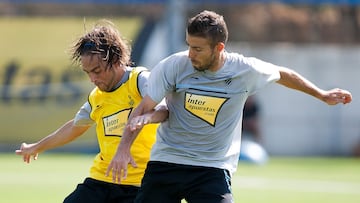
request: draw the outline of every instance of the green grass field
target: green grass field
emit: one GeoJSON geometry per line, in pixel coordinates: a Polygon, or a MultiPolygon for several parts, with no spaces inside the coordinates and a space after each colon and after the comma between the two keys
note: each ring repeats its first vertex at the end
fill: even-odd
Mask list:
{"type": "MultiPolygon", "coordinates": [[[[261,166],[240,162],[239,168],[232,181],[235,202],[268,203],[341,203],[358,203],[360,199],[360,159],[340,158],[289,158],[271,158],[267,164],[261,166]]],[[[93,159],[93,155],[75,154],[63,154],[47,153],[39,156],[38,160],[28,164],[23,163],[20,157],[13,154],[0,154],[0,184],[1,202],[8,203],[38,203],[61,202],[66,195],[73,191],[77,184],[81,182],[88,175],[88,171],[93,159]]]]}

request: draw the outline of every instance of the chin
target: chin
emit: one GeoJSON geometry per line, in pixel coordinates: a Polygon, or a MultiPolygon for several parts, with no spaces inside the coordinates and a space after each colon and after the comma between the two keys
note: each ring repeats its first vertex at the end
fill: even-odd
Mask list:
{"type": "Polygon", "coordinates": [[[198,71],[203,71],[208,70],[206,68],[202,67],[195,67],[194,65],[194,69],[196,69],[198,71]]]}
{"type": "Polygon", "coordinates": [[[202,67],[200,67],[196,65],[193,64],[193,68],[197,70],[202,70],[202,67]]]}
{"type": "Polygon", "coordinates": [[[98,89],[99,89],[104,92],[108,92],[109,90],[109,89],[104,87],[98,86],[97,85],[98,89]]]}

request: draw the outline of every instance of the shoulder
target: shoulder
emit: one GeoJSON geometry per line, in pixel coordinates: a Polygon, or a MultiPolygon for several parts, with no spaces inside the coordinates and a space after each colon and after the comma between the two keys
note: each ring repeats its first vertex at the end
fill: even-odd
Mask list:
{"type": "Polygon", "coordinates": [[[149,72],[149,71],[146,67],[140,66],[136,66],[138,67],[131,67],[130,69],[132,74],[137,74],[135,75],[142,74],[144,72],[149,72]]]}
{"type": "Polygon", "coordinates": [[[142,66],[138,66],[138,67],[133,68],[132,73],[133,75],[137,76],[138,80],[147,79],[149,77],[150,73],[149,69],[146,69],[148,68],[142,66]]]}
{"type": "Polygon", "coordinates": [[[148,76],[150,73],[150,72],[146,67],[140,66],[136,66],[138,67],[127,67],[127,71],[130,73],[129,76],[130,81],[132,79],[136,79],[137,81],[137,78],[148,78],[148,76]]]}
{"type": "Polygon", "coordinates": [[[233,52],[229,52],[231,53],[227,53],[227,60],[233,63],[240,63],[245,65],[247,64],[251,64],[254,59],[257,59],[252,57],[247,57],[241,54],[233,52]]]}
{"type": "Polygon", "coordinates": [[[91,91],[88,96],[91,97],[92,97],[98,93],[98,91],[100,91],[98,87],[94,87],[91,91]]]}
{"type": "Polygon", "coordinates": [[[101,101],[101,90],[97,87],[95,87],[90,93],[88,96],[88,101],[91,105],[91,106],[95,105],[93,104],[99,101],[100,99],[101,101]]]}
{"type": "Polygon", "coordinates": [[[152,73],[155,72],[155,74],[158,74],[158,72],[162,72],[166,74],[168,74],[184,70],[184,67],[192,67],[191,62],[188,57],[188,51],[182,51],[173,54],[160,61],[151,71],[152,73]]]}
{"type": "Polygon", "coordinates": [[[274,64],[270,63],[258,58],[249,56],[245,56],[237,53],[227,53],[227,60],[231,63],[235,63],[242,66],[243,67],[247,67],[252,69],[256,69],[270,67],[276,66],[274,64]]]}
{"type": "Polygon", "coordinates": [[[188,51],[180,51],[182,52],[178,52],[171,55],[167,57],[160,61],[160,64],[165,63],[177,63],[182,61],[186,61],[190,60],[188,58],[188,51]]]}
{"type": "Polygon", "coordinates": [[[144,96],[146,92],[147,84],[150,75],[150,71],[145,67],[139,66],[138,67],[134,67],[131,72],[130,81],[130,86],[132,87],[136,87],[137,91],[141,94],[140,95],[144,96]]]}

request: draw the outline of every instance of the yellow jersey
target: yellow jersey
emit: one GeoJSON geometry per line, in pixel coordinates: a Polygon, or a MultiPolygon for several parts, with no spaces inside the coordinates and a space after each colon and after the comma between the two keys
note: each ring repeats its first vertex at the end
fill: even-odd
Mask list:
{"type": "MultiPolygon", "coordinates": [[[[88,99],[91,106],[90,118],[96,122],[96,132],[99,145],[100,151],[96,156],[90,171],[90,177],[98,180],[112,183],[112,175],[110,172],[109,176],[105,176],[106,171],[116,151],[122,136],[123,131],[127,123],[129,116],[132,111],[141,101],[142,97],[140,94],[138,87],[138,76],[141,71],[148,71],[144,68],[138,67],[131,70],[128,80],[115,90],[111,92],[105,92],[95,87],[90,94],[88,99]]],[[[146,165],[149,160],[151,148],[155,141],[156,131],[158,124],[149,124],[143,128],[134,142],[130,151],[138,167],[136,169],[129,164],[127,178],[122,180],[121,184],[128,185],[133,185],[140,186],[146,165]]]]}

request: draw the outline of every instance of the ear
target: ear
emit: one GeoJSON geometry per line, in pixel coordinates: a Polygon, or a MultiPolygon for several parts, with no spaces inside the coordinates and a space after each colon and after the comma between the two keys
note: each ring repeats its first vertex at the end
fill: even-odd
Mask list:
{"type": "Polygon", "coordinates": [[[225,46],[225,44],[221,42],[219,42],[216,46],[217,51],[220,52],[224,50],[225,46]]]}
{"type": "Polygon", "coordinates": [[[113,59],[112,65],[115,66],[121,66],[120,60],[114,61],[117,59],[113,59]]]}

